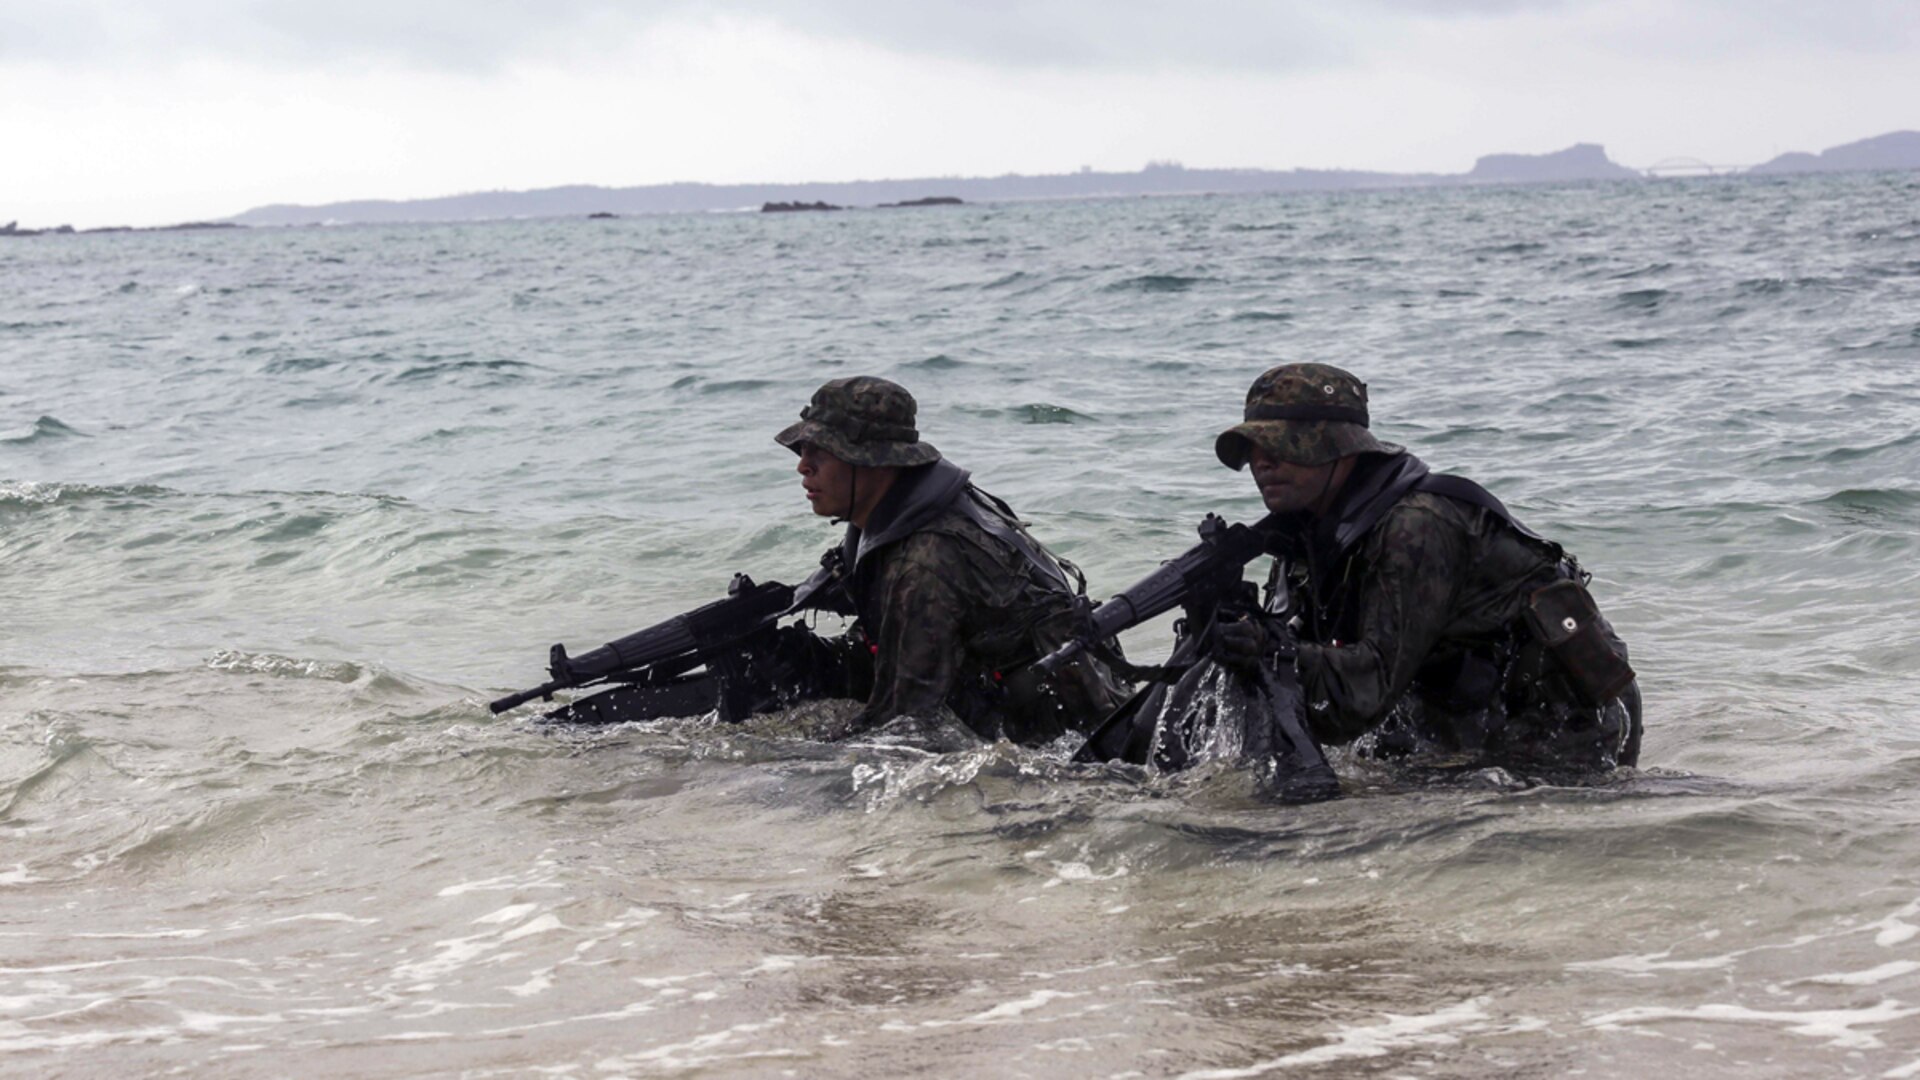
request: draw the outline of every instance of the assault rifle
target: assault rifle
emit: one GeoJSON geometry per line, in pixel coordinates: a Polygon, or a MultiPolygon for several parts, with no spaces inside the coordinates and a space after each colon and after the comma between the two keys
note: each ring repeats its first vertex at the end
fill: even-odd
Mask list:
{"type": "MultiPolygon", "coordinates": [[[[1207,514],[1199,527],[1200,543],[1159,568],[1123,592],[1089,609],[1083,631],[1035,664],[1042,672],[1051,674],[1084,650],[1096,649],[1125,631],[1178,606],[1186,606],[1191,614],[1211,615],[1226,590],[1241,579],[1244,566],[1264,552],[1266,540],[1258,528],[1239,523],[1229,524],[1215,514],[1207,514]]],[[[1194,623],[1197,629],[1208,621],[1204,618],[1194,623]]]]}
{"type": "Polygon", "coordinates": [[[1266,550],[1268,519],[1254,525],[1230,524],[1210,513],[1199,526],[1200,543],[1102,604],[1084,610],[1084,631],[1037,663],[1044,670],[1053,671],[1079,653],[1091,649],[1118,660],[1106,644],[1121,633],[1177,606],[1185,610],[1175,627],[1176,643],[1168,664],[1155,669],[1116,664],[1150,681],[1095,730],[1074,758],[1080,762],[1120,760],[1174,770],[1229,752],[1255,765],[1262,793],[1281,802],[1310,802],[1339,796],[1338,780],[1304,724],[1304,702],[1294,668],[1295,648],[1291,632],[1279,619],[1266,620],[1267,657],[1248,671],[1230,671],[1204,654],[1216,623],[1261,615],[1253,585],[1244,580],[1244,567],[1266,550]],[[1227,697],[1236,699],[1238,712],[1223,707],[1227,697]]]}
{"type": "Polygon", "coordinates": [[[726,596],[572,658],[561,643],[550,647],[548,683],[492,701],[489,707],[497,715],[537,698],[549,702],[557,691],[618,684],[607,690],[581,698],[545,714],[547,720],[570,723],[610,724],[666,716],[695,715],[717,709],[723,720],[735,721],[786,703],[800,674],[783,662],[778,619],[787,614],[815,606],[834,578],[832,567],[824,567],[798,587],[772,582],[756,583],[744,573],[734,575],[726,596]]]}

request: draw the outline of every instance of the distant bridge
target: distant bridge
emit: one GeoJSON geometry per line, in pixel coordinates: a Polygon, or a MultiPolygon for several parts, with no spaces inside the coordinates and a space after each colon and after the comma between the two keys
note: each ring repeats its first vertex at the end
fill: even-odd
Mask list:
{"type": "Polygon", "coordinates": [[[1747,165],[1722,165],[1710,164],[1695,158],[1678,157],[1666,159],[1638,171],[1653,178],[1664,177],[1717,176],[1741,173],[1753,166],[1747,165]]]}

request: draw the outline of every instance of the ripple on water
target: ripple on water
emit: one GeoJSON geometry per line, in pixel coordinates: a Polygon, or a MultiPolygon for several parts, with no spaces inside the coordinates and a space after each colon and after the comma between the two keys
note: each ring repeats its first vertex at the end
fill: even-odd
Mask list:
{"type": "Polygon", "coordinates": [[[1662,289],[1641,289],[1623,292],[1615,295],[1615,305],[1621,309],[1651,312],[1662,307],[1679,295],[1673,291],[1662,289]]]}
{"type": "Polygon", "coordinates": [[[1209,277],[1168,274],[1148,274],[1124,279],[1106,286],[1106,291],[1114,292],[1167,293],[1183,293],[1205,284],[1215,283],[1217,279],[1209,277]]]}
{"type": "Polygon", "coordinates": [[[1046,403],[1031,403],[1010,408],[959,407],[956,411],[977,417],[1012,420],[1016,422],[1028,424],[1070,424],[1092,422],[1097,418],[1062,406],[1046,403]]]}
{"type": "Polygon", "coordinates": [[[1802,504],[1806,506],[1823,508],[1850,520],[1866,522],[1905,518],[1920,505],[1920,490],[1904,488],[1867,488],[1843,490],[1802,504]]]}
{"type": "Polygon", "coordinates": [[[913,372],[921,371],[934,372],[958,371],[973,366],[967,361],[961,360],[945,354],[938,354],[918,360],[904,362],[897,366],[899,370],[913,372]]]}
{"type": "Polygon", "coordinates": [[[751,379],[733,379],[700,383],[700,393],[710,395],[718,395],[742,393],[760,390],[780,385],[773,380],[751,379]]]}

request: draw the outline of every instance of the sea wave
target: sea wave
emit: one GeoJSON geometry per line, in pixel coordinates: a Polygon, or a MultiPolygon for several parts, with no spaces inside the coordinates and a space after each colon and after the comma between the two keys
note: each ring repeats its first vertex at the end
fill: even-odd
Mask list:
{"type": "Polygon", "coordinates": [[[25,445],[55,440],[88,437],[85,433],[49,415],[42,415],[24,432],[14,435],[0,434],[0,444],[25,445]]]}

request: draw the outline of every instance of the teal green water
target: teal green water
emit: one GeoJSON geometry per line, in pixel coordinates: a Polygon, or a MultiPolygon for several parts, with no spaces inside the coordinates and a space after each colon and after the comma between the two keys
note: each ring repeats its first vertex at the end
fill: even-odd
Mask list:
{"type": "Polygon", "coordinates": [[[1634,1075],[1678,1065],[1711,1075],[1920,1076],[1920,176],[1887,176],[1018,205],[883,214],[759,215],[18,239],[0,248],[0,1072],[423,1075],[889,1074],[1038,1075],[1634,1075]],[[810,743],[788,717],[729,731],[699,720],[556,738],[484,710],[488,697],[538,681],[548,643],[587,647],[716,595],[734,570],[797,581],[834,533],[808,514],[777,432],[825,377],[883,373],[917,393],[923,432],[1111,592],[1186,545],[1202,513],[1256,514],[1251,482],[1218,466],[1209,447],[1259,370],[1298,358],[1339,362],[1369,380],[1378,433],[1485,484],[1597,572],[1596,595],[1631,643],[1649,700],[1644,770],[1591,789],[1536,788],[1493,774],[1428,785],[1340,758],[1351,798],[1301,810],[1260,807],[1231,770],[1169,781],[1065,766],[1054,752],[810,743]]]}

